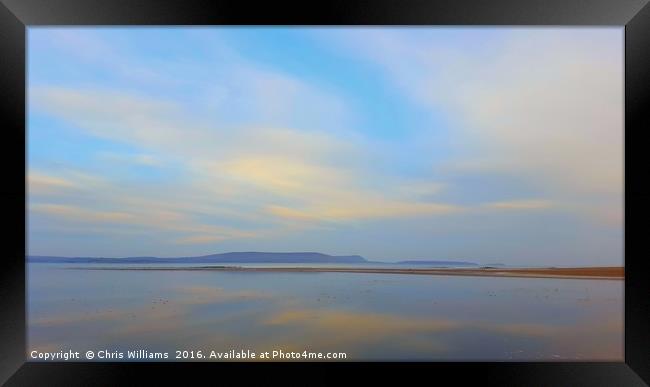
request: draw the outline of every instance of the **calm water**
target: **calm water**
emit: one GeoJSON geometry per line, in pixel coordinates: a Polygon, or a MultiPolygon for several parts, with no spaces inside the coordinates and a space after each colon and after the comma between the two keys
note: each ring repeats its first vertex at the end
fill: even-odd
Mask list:
{"type": "Polygon", "coordinates": [[[28,351],[125,351],[135,349],[154,351],[196,350],[225,352],[230,350],[273,351],[347,352],[347,360],[584,360],[622,361],[623,357],[623,281],[473,277],[342,273],[288,273],[189,271],[126,271],[70,270],[63,264],[28,264],[28,351]]]}

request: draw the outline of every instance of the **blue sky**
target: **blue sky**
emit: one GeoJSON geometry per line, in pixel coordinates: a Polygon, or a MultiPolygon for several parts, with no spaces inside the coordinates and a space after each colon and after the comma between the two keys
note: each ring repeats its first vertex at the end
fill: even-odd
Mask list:
{"type": "Polygon", "coordinates": [[[527,265],[617,265],[622,263],[623,115],[623,30],[619,28],[283,28],[276,27],[176,28],[137,28],[29,28],[28,38],[28,252],[34,255],[96,256],[179,256],[231,251],[317,251],[332,254],[358,254],[376,260],[455,259],[527,265]]]}

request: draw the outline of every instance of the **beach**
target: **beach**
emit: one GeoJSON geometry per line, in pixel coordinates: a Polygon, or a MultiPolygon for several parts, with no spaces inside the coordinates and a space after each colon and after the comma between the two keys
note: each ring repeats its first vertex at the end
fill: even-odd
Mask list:
{"type": "Polygon", "coordinates": [[[180,267],[176,266],[170,267],[159,266],[119,267],[72,267],[68,269],[77,270],[144,270],[189,271],[262,272],[275,272],[288,273],[292,272],[305,273],[356,273],[379,274],[425,275],[440,276],[467,276],[500,277],[543,278],[593,279],[624,280],[624,267],[605,267],[543,268],[423,268],[381,268],[343,267],[251,267],[229,266],[194,266],[180,267]]]}

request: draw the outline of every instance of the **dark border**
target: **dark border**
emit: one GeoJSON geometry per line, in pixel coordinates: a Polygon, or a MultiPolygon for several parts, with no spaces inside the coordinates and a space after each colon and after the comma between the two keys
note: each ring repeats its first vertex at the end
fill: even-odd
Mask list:
{"type": "Polygon", "coordinates": [[[448,380],[499,385],[641,386],[650,381],[650,301],[647,277],[647,252],[643,251],[645,228],[631,226],[648,224],[650,191],[643,185],[647,172],[647,158],[643,157],[648,144],[639,140],[640,134],[650,128],[647,100],[650,94],[650,7],[647,0],[428,0],[333,0],[320,2],[228,0],[0,0],[0,120],[5,147],[0,154],[4,175],[0,189],[4,210],[3,257],[0,275],[0,383],[7,380],[7,385],[99,385],[132,384],[137,380],[150,381],[151,376],[168,381],[185,381],[205,373],[209,381],[224,382],[223,374],[245,381],[252,377],[266,383],[274,381],[291,384],[335,383],[346,380],[343,371],[360,371],[365,380],[373,378],[403,383],[410,375],[426,376],[428,380],[448,380]],[[325,365],[309,363],[273,364],[216,363],[25,363],[25,352],[25,50],[26,26],[49,25],[247,25],[270,24],[293,25],[558,25],[625,26],[625,267],[625,362],[613,363],[333,363],[325,365]]]}

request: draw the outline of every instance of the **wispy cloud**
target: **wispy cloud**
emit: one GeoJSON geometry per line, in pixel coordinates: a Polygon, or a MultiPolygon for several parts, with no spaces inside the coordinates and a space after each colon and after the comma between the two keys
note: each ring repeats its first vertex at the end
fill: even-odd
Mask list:
{"type": "Polygon", "coordinates": [[[585,204],[584,197],[610,197],[607,211],[615,207],[622,212],[619,199],[623,188],[623,72],[622,29],[577,30],[539,28],[506,31],[485,30],[482,46],[473,51],[458,43],[477,44],[479,31],[471,38],[466,31],[363,30],[346,35],[346,40],[337,42],[340,46],[360,48],[354,53],[364,55],[382,68],[388,78],[415,102],[448,116],[454,126],[452,133],[467,151],[461,153],[461,163],[517,175],[540,187],[558,200],[575,207],[582,207],[582,213],[598,217],[603,208],[602,204],[585,204]],[[439,40],[442,35],[447,36],[447,41],[439,40]]]}
{"type": "MultiPolygon", "coordinates": [[[[83,130],[95,135],[131,143],[142,148],[188,160],[184,165],[189,175],[210,182],[224,191],[240,192],[250,190],[251,186],[265,195],[271,194],[279,200],[275,202],[270,197],[260,203],[260,209],[271,209],[266,213],[294,219],[311,219],[336,220],[446,213],[456,211],[459,207],[446,203],[418,202],[416,195],[405,196],[404,192],[409,190],[418,193],[436,188],[435,183],[394,180],[393,187],[381,192],[365,189],[356,182],[380,177],[361,163],[355,163],[369,151],[326,132],[251,127],[245,128],[239,133],[233,133],[218,127],[212,127],[191,119],[183,119],[182,107],[166,102],[95,90],[88,91],[54,88],[42,88],[34,93],[35,105],[76,125],[83,130]],[[300,203],[295,209],[282,204],[286,199],[300,203]]],[[[123,158],[151,164],[156,160],[149,156],[137,155],[123,158]]]]}
{"type": "Polygon", "coordinates": [[[509,201],[495,202],[485,204],[486,207],[494,209],[507,209],[511,210],[526,209],[543,209],[552,207],[552,203],[547,200],[513,200],[509,201]]]}
{"type": "MultiPolygon", "coordinates": [[[[456,222],[464,222],[462,229],[479,233],[486,215],[493,219],[515,212],[529,217],[552,212],[617,228],[622,223],[622,103],[621,62],[611,56],[623,47],[613,41],[617,33],[569,30],[518,30],[494,32],[479,39],[476,31],[427,29],[372,29],[321,29],[308,54],[326,57],[342,46],[351,50],[319,68],[289,58],[309,57],[302,47],[285,53],[289,59],[269,58],[261,51],[243,49],[247,43],[210,30],[150,31],[142,34],[127,30],[56,30],[57,39],[46,39],[46,28],[30,34],[44,51],[31,56],[30,103],[30,168],[28,175],[30,243],[43,250],[58,232],[101,232],[124,240],[125,230],[161,240],[137,251],[165,255],[156,249],[202,253],[242,246],[269,246],[290,251],[298,240],[318,243],[313,249],[338,249],[342,240],[356,240],[351,252],[368,255],[394,254],[375,241],[398,233],[407,245],[419,246],[418,257],[434,255],[455,238],[433,239],[423,229],[451,230],[456,222]],[[526,193],[505,185],[500,191],[478,189],[471,175],[506,175],[526,185],[526,193]],[[164,35],[153,49],[135,49],[141,42],[164,35]],[[68,154],[76,145],[85,152],[84,158],[68,154]],[[594,36],[606,39],[603,48],[590,43],[594,36]],[[172,59],[161,51],[184,53],[172,59]],[[49,62],[58,70],[47,72],[49,62]],[[375,99],[379,88],[385,97],[375,99]]],[[[136,241],[117,246],[130,255],[136,241]]],[[[312,32],[295,30],[303,38],[313,38],[312,32]]],[[[500,184],[485,177],[487,188],[500,184]]],[[[504,231],[503,241],[512,237],[504,231]]]]}
{"type": "Polygon", "coordinates": [[[198,244],[218,242],[228,239],[226,236],[218,235],[196,235],[192,236],[176,239],[175,242],[179,244],[198,244]]]}
{"type": "Polygon", "coordinates": [[[162,160],[158,157],[148,154],[126,154],[106,152],[98,153],[98,157],[104,161],[119,164],[117,163],[132,164],[153,167],[158,167],[163,165],[162,160]]]}

